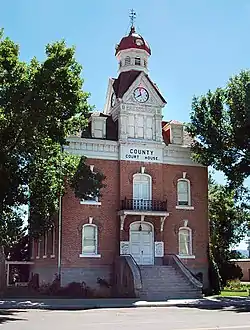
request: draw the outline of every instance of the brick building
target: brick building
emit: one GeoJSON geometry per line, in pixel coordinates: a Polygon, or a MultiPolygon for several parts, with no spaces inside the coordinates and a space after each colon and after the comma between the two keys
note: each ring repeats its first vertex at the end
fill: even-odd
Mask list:
{"type": "Polygon", "coordinates": [[[149,45],[135,30],[132,26],[129,34],[121,39],[115,50],[115,54],[119,64],[118,77],[109,79],[105,106],[103,112],[91,114],[87,129],[78,136],[69,137],[69,145],[65,147],[65,151],[79,155],[85,155],[92,170],[100,170],[106,177],[101,199],[91,195],[89,200],[80,200],[75,197],[73,192],[68,190],[62,200],[62,220],[41,240],[34,242],[33,251],[34,265],[32,271],[39,274],[40,281],[51,282],[55,273],[60,272],[62,285],[75,281],[84,282],[91,287],[97,287],[97,278],[104,279],[115,286],[120,293],[124,287],[130,285],[135,295],[143,297],[159,297],[161,291],[164,297],[175,296],[190,296],[202,288],[194,275],[202,275],[203,287],[208,285],[207,271],[208,267],[207,253],[208,241],[207,168],[192,161],[190,153],[190,139],[181,123],[176,121],[162,121],[164,107],[167,103],[156,84],[148,76],[148,62],[151,52],[149,45]]]}

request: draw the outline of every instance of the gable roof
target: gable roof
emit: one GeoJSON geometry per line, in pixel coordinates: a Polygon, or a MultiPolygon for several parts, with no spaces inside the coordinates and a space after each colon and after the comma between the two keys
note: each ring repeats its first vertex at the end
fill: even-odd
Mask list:
{"type": "MultiPolygon", "coordinates": [[[[142,72],[143,71],[132,70],[124,72],[121,72],[118,78],[114,80],[113,84],[113,88],[117,98],[121,98],[127,91],[131,85],[137,78],[142,72]]],[[[146,73],[145,75],[146,77],[162,101],[163,103],[167,103],[166,101],[161,94],[158,88],[152,81],[146,73]]]]}
{"type": "Polygon", "coordinates": [[[133,82],[134,82],[141,72],[140,71],[132,70],[130,71],[128,71],[120,73],[119,77],[116,79],[115,80],[113,84],[113,88],[117,98],[121,98],[126,92],[133,82]]]}

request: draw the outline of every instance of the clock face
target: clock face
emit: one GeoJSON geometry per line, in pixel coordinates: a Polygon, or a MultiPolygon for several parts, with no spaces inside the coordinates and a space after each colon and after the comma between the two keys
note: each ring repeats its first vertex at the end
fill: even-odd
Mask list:
{"type": "Polygon", "coordinates": [[[148,92],[145,88],[141,87],[137,87],[134,91],[133,95],[134,95],[135,100],[141,103],[143,103],[147,101],[149,97],[149,93],[148,92]]]}
{"type": "Polygon", "coordinates": [[[116,102],[116,97],[114,92],[111,97],[111,107],[113,107],[114,106],[116,102]]]}

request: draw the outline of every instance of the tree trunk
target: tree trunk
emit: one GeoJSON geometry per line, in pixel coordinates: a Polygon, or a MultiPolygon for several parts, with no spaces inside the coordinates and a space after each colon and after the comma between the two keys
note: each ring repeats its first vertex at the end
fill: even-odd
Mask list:
{"type": "Polygon", "coordinates": [[[0,296],[4,293],[6,286],[6,277],[5,260],[4,247],[2,246],[0,246],[0,296]]]}

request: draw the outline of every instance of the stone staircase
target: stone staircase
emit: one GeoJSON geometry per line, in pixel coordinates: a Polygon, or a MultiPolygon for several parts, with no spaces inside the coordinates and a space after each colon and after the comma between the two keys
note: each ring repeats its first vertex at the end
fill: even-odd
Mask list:
{"type": "Polygon", "coordinates": [[[172,266],[159,266],[153,265],[151,266],[139,266],[141,274],[142,284],[142,289],[140,293],[140,298],[150,300],[178,299],[187,299],[202,298],[202,289],[197,287],[183,274],[172,266]]]}

